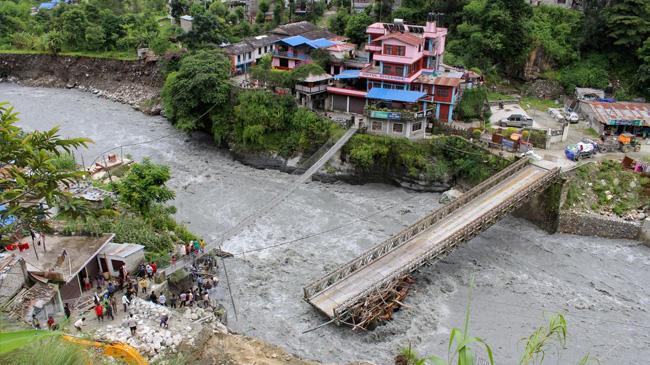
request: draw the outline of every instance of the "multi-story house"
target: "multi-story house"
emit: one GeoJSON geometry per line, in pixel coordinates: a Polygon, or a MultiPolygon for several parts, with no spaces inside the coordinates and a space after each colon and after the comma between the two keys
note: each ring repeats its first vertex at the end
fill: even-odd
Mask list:
{"type": "Polygon", "coordinates": [[[334,42],[321,38],[313,40],[310,40],[302,36],[293,36],[287,38],[281,39],[275,42],[274,47],[272,63],[272,67],[275,69],[286,70],[291,70],[304,64],[312,63],[311,52],[316,49],[325,49],[335,44],[334,42]]]}
{"type": "Polygon", "coordinates": [[[327,109],[362,114],[370,133],[387,134],[415,138],[423,137],[428,120],[432,118],[451,123],[455,105],[461,97],[461,77],[453,77],[441,71],[447,28],[437,27],[431,13],[425,26],[408,25],[399,20],[392,23],[375,23],[367,27],[368,40],[365,48],[369,53],[369,64],[358,72],[350,70],[335,76],[335,83],[328,88],[329,100],[326,104],[327,109]]]}

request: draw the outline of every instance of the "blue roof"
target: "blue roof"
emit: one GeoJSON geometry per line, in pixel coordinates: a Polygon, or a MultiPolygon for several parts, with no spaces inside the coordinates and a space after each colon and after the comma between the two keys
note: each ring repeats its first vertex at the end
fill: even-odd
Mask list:
{"type": "Polygon", "coordinates": [[[410,102],[415,102],[426,94],[422,92],[402,90],[380,88],[378,87],[374,87],[367,92],[367,98],[372,99],[378,99],[391,101],[410,102]]]}
{"type": "Polygon", "coordinates": [[[294,36],[282,39],[277,42],[283,42],[291,46],[296,46],[308,43],[309,41],[308,39],[302,36],[298,35],[299,36],[294,36]]]}
{"type": "Polygon", "coordinates": [[[320,38],[315,40],[309,41],[307,43],[314,48],[324,48],[329,47],[335,44],[335,43],[331,41],[324,38],[320,38]]]}
{"type": "Polygon", "coordinates": [[[294,47],[302,45],[307,45],[313,48],[324,48],[329,47],[335,44],[335,43],[324,38],[320,38],[315,40],[310,40],[302,36],[298,35],[299,36],[294,36],[282,39],[277,41],[276,43],[282,42],[287,44],[290,46],[294,47]]]}
{"type": "Polygon", "coordinates": [[[346,70],[335,76],[334,77],[335,80],[346,79],[351,79],[358,78],[359,76],[360,70],[346,70]]]}
{"type": "Polygon", "coordinates": [[[39,9],[45,9],[49,10],[54,8],[57,4],[56,2],[45,2],[47,3],[42,3],[39,5],[39,9]]]}

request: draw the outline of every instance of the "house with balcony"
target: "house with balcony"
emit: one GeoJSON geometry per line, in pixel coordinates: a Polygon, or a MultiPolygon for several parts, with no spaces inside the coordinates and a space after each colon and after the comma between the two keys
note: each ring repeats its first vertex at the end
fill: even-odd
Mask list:
{"type": "Polygon", "coordinates": [[[295,88],[295,96],[298,104],[311,109],[324,109],[325,100],[327,95],[328,82],[332,78],[328,73],[324,73],[317,75],[309,74],[309,75],[296,83],[295,88]]]}
{"type": "Polygon", "coordinates": [[[303,36],[294,36],[281,39],[274,43],[272,66],[274,69],[285,70],[291,70],[302,65],[312,63],[311,52],[316,49],[325,49],[335,44],[332,41],[322,38],[311,40],[303,36]]]}
{"type": "Polygon", "coordinates": [[[451,123],[455,107],[462,96],[462,73],[451,73],[444,70],[442,65],[447,29],[438,27],[431,13],[425,26],[404,24],[399,18],[392,23],[375,23],[367,27],[368,40],[365,49],[368,53],[366,66],[358,70],[344,70],[334,77],[334,82],[328,87],[329,101],[326,105],[326,110],[341,111],[360,114],[370,133],[404,136],[410,138],[423,138],[428,121],[434,118],[451,123]]]}
{"type": "Polygon", "coordinates": [[[224,46],[224,50],[230,60],[231,66],[231,74],[237,74],[247,72],[253,65],[255,60],[254,56],[255,48],[246,42],[239,42],[225,47],[224,46]]]}

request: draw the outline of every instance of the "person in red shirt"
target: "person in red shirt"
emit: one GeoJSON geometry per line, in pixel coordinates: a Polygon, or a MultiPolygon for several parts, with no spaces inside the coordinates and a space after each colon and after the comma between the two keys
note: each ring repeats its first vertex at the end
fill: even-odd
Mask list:
{"type": "Polygon", "coordinates": [[[103,307],[99,302],[95,307],[95,311],[98,321],[103,322],[103,307]]]}
{"type": "Polygon", "coordinates": [[[50,330],[57,330],[58,328],[58,326],[52,316],[49,316],[47,321],[47,325],[50,330]]]}
{"type": "Polygon", "coordinates": [[[157,263],[155,262],[154,261],[151,265],[153,272],[154,276],[156,274],[157,270],[157,263]]]}

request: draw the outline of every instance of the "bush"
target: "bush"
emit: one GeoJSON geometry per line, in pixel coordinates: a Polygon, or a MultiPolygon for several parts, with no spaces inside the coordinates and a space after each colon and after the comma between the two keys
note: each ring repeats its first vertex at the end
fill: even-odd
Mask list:
{"type": "Polygon", "coordinates": [[[38,49],[39,43],[39,37],[27,32],[19,32],[13,34],[11,38],[11,43],[13,47],[20,49],[30,50],[34,49],[38,49]]]}
{"type": "Polygon", "coordinates": [[[463,93],[463,95],[459,105],[459,110],[461,119],[467,121],[473,119],[483,119],[483,112],[487,98],[487,90],[483,87],[476,87],[478,88],[466,89],[463,93]]]}
{"type": "Polygon", "coordinates": [[[600,89],[603,89],[607,87],[609,83],[607,68],[607,61],[599,57],[593,57],[593,56],[581,61],[580,61],[562,69],[559,75],[559,80],[560,82],[568,93],[573,93],[576,87],[588,87],[600,89]]]}

